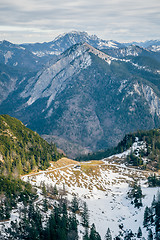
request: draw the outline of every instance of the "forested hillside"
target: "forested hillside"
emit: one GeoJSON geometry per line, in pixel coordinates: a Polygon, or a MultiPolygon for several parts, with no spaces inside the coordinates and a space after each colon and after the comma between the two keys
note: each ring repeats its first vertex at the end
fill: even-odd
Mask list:
{"type": "Polygon", "coordinates": [[[86,160],[95,159],[97,160],[105,158],[115,154],[123,153],[129,149],[131,149],[131,152],[126,153],[126,159],[128,163],[133,165],[136,166],[140,166],[140,165],[146,168],[150,168],[158,170],[160,169],[160,129],[151,129],[153,130],[142,131],[138,131],[134,133],[127,134],[119,144],[114,148],[108,149],[89,154],[86,156],[82,156],[78,159],[81,160],[86,160]],[[137,153],[137,149],[132,148],[133,145],[137,140],[140,144],[146,146],[141,149],[137,153]],[[144,158],[147,159],[144,163],[144,158]]]}
{"type": "Polygon", "coordinates": [[[24,173],[28,173],[32,170],[36,170],[41,169],[43,170],[49,167],[49,161],[53,161],[57,160],[62,156],[57,151],[57,147],[53,144],[49,144],[44,140],[35,132],[32,131],[24,126],[23,123],[18,120],[7,115],[0,115],[0,174],[8,174],[19,175],[24,173]]]}
{"type": "Polygon", "coordinates": [[[44,170],[50,165],[49,161],[55,161],[59,159],[62,155],[57,151],[55,144],[49,144],[44,140],[36,133],[25,127],[22,122],[8,115],[0,115],[0,221],[9,220],[12,209],[17,209],[18,203],[22,203],[26,206],[29,202],[33,202],[37,198],[36,189],[32,188],[31,184],[23,182],[19,177],[23,174],[28,173],[31,171],[37,171],[40,169],[44,170]]]}

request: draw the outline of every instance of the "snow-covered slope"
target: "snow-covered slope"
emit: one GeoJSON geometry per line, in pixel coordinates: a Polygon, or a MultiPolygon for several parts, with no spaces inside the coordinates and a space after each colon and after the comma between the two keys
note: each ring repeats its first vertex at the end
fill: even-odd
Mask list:
{"type": "Polygon", "coordinates": [[[147,151],[146,142],[140,141],[139,141],[137,137],[136,137],[135,141],[129,149],[121,153],[113,155],[107,158],[110,159],[116,159],[118,158],[123,159],[125,158],[132,153],[135,153],[136,156],[139,156],[139,152],[142,150],[146,152],[147,151]]]}
{"type": "MultiPolygon", "coordinates": [[[[33,185],[40,186],[43,181],[46,185],[48,184],[55,185],[59,188],[63,188],[64,184],[67,192],[67,195],[70,201],[75,194],[81,200],[86,201],[89,209],[90,219],[90,224],[95,223],[97,231],[98,231],[103,239],[108,227],[111,229],[112,235],[113,237],[117,235],[119,231],[118,224],[123,224],[125,229],[131,229],[136,234],[139,226],[143,227],[143,220],[144,210],[146,206],[150,206],[154,196],[157,192],[157,188],[147,188],[146,179],[149,173],[144,171],[140,171],[132,168],[129,168],[124,165],[118,165],[106,160],[102,161],[80,162],[72,162],[66,159],[62,159],[55,163],[53,163],[51,168],[46,171],[35,174],[24,176],[23,180],[31,182],[33,185]],[[133,179],[138,179],[142,185],[142,191],[144,195],[143,203],[143,207],[139,209],[135,208],[131,203],[131,200],[127,198],[127,193],[129,189],[129,185],[135,180],[133,179]]],[[[142,229],[143,237],[147,237],[146,229],[142,229]]]]}

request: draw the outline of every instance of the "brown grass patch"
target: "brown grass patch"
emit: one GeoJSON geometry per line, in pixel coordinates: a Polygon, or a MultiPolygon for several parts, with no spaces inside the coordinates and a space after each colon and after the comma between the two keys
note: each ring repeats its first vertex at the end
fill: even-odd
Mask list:
{"type": "Polygon", "coordinates": [[[69,159],[65,157],[64,157],[55,162],[51,162],[53,166],[52,168],[56,168],[63,167],[67,165],[73,164],[77,164],[77,165],[80,163],[71,159],[69,159]]]}

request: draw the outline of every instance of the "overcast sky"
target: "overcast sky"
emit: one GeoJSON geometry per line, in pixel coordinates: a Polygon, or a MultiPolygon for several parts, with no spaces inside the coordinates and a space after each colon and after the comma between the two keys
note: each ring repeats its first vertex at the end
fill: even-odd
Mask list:
{"type": "Polygon", "coordinates": [[[41,42],[53,40],[57,35],[74,30],[81,31],[86,31],[90,34],[96,34],[97,36],[107,40],[128,41],[141,41],[153,39],[160,39],[160,0],[0,0],[0,41],[5,39],[14,43],[31,42],[41,42]]]}

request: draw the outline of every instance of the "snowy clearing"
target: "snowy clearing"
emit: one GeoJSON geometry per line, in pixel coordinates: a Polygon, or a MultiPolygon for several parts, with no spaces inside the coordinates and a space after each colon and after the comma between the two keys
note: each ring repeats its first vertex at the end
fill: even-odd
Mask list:
{"type": "MultiPolygon", "coordinates": [[[[53,164],[48,170],[34,174],[23,176],[22,180],[28,181],[33,185],[40,186],[43,182],[47,185],[56,185],[58,189],[63,188],[64,184],[67,192],[67,196],[70,201],[75,194],[81,200],[86,201],[90,212],[90,224],[95,223],[97,231],[98,231],[103,239],[108,227],[111,229],[113,238],[119,231],[119,224],[123,223],[125,229],[131,229],[135,234],[139,227],[143,225],[143,216],[145,207],[150,206],[153,199],[153,196],[157,194],[157,188],[148,188],[146,183],[149,172],[139,170],[127,167],[123,165],[111,164],[106,161],[77,162],[64,158],[53,164]],[[143,207],[139,209],[133,207],[130,199],[127,199],[127,193],[129,189],[129,184],[134,181],[135,178],[141,183],[142,191],[145,196],[143,200],[143,207]]],[[[147,233],[145,229],[142,228],[143,236],[147,238],[147,233]]]]}

